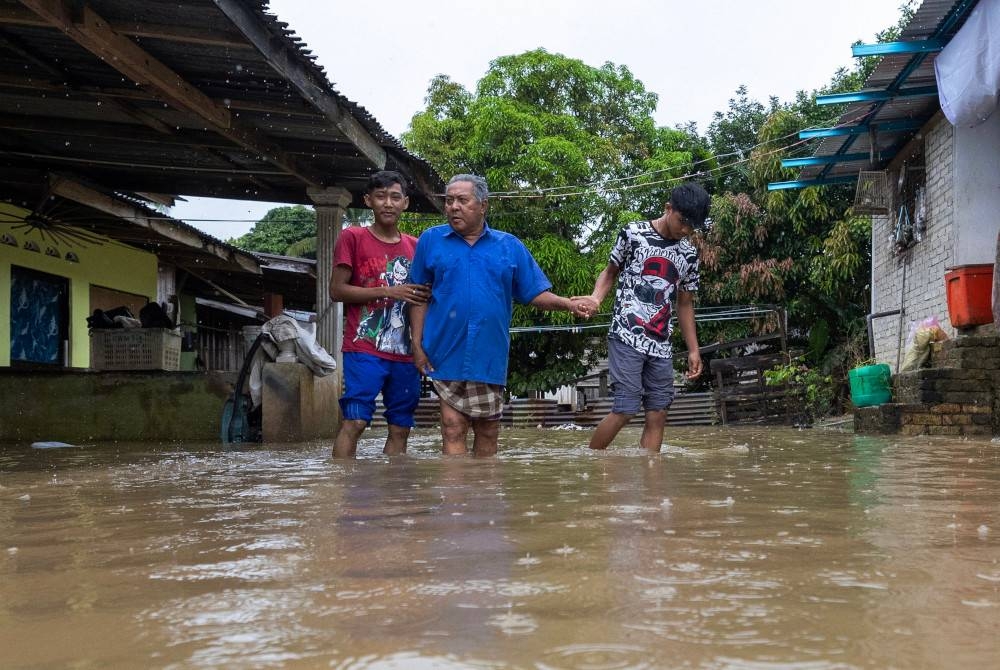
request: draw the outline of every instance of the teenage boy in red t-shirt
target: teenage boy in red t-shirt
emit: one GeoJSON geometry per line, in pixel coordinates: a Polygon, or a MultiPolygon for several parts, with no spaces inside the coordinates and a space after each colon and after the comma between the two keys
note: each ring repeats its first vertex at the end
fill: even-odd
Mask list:
{"type": "Polygon", "coordinates": [[[405,453],[420,393],[420,376],[412,361],[409,326],[409,305],[426,304],[429,292],[427,287],[406,283],[417,240],[399,231],[397,222],[409,203],[404,178],[395,171],[380,171],[370,176],[364,201],[373,210],[375,222],[369,227],[354,226],[342,230],[335,247],[330,288],[331,299],[345,303],[345,321],[342,350],[345,389],[340,401],[343,418],[333,449],[334,457],[355,457],[358,439],[370,422],[376,409],[375,399],[381,392],[388,426],[388,434],[383,453],[392,455],[405,453]]]}

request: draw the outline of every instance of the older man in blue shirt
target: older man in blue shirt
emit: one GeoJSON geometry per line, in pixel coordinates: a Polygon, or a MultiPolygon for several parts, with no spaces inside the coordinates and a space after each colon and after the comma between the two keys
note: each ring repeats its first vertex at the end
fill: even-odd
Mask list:
{"type": "Polygon", "coordinates": [[[509,358],[509,333],[514,301],[548,311],[565,310],[588,319],[593,313],[589,301],[561,297],[551,292],[551,284],[524,244],[516,237],[487,225],[488,187],[483,177],[461,173],[448,182],[444,208],[449,223],[427,229],[419,238],[408,281],[431,287],[430,303],[410,306],[414,365],[431,378],[441,401],[441,422],[444,454],[465,454],[467,449],[466,441],[470,425],[474,433],[473,454],[478,457],[495,455],[509,358]]]}

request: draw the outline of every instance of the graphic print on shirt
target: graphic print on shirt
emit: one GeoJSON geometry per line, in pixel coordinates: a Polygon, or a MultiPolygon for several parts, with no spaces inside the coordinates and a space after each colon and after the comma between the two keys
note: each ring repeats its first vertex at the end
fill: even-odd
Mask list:
{"type": "Polygon", "coordinates": [[[614,314],[610,331],[613,336],[644,354],[666,358],[671,356],[672,348],[670,343],[672,306],[679,290],[696,291],[698,287],[698,265],[697,252],[687,240],[667,240],[660,236],[648,221],[631,224],[622,230],[612,250],[610,260],[620,267],[614,314]]]}
{"type": "MultiPolygon", "coordinates": [[[[411,355],[408,314],[405,301],[391,301],[383,300],[363,305],[361,312],[361,316],[354,339],[355,342],[360,340],[369,342],[379,351],[392,354],[411,355]]],[[[383,285],[392,286],[407,283],[411,261],[403,256],[397,256],[387,261],[383,272],[380,276],[383,285]]]]}
{"type": "Polygon", "coordinates": [[[669,327],[671,312],[671,304],[670,297],[674,292],[678,277],[677,269],[669,259],[661,256],[650,256],[643,261],[639,279],[633,287],[634,300],[630,306],[630,311],[626,313],[632,331],[638,334],[644,334],[652,339],[665,340],[669,337],[670,331],[669,327]]]}

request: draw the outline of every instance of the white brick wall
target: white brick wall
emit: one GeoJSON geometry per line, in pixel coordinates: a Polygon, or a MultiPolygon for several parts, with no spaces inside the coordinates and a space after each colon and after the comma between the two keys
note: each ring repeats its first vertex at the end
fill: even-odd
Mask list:
{"type": "MultiPolygon", "coordinates": [[[[954,190],[953,177],[954,144],[952,126],[942,117],[932,126],[923,129],[926,172],[927,212],[927,228],[922,240],[901,255],[896,254],[892,240],[891,217],[873,216],[872,249],[872,314],[903,308],[902,323],[898,314],[873,320],[875,357],[878,362],[889,364],[895,371],[905,352],[906,340],[911,323],[935,316],[950,337],[955,334],[949,322],[944,280],[945,268],[955,265],[955,239],[953,221],[954,190]]],[[[890,175],[890,183],[895,185],[899,173],[890,175]]]]}

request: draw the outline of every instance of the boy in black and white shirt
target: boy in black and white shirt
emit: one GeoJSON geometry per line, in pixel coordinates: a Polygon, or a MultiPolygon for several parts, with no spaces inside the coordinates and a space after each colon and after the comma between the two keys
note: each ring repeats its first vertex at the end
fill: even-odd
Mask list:
{"type": "Polygon", "coordinates": [[[710,197],[699,185],[689,182],[674,188],[661,216],[654,220],[628,224],[620,231],[606,267],[597,278],[590,298],[594,312],[617,280],[616,294],[609,336],[609,370],[614,400],[613,409],[596,428],[589,446],[594,449],[605,449],[642,405],[646,411],[641,446],[654,453],[660,450],[667,409],[673,400],[673,368],[670,338],[672,309],[676,306],[677,319],[688,350],[688,377],[692,379],[700,375],[702,368],[694,320],[693,295],[699,288],[698,250],[686,239],[695,230],[703,227],[710,208],[710,197]]]}

